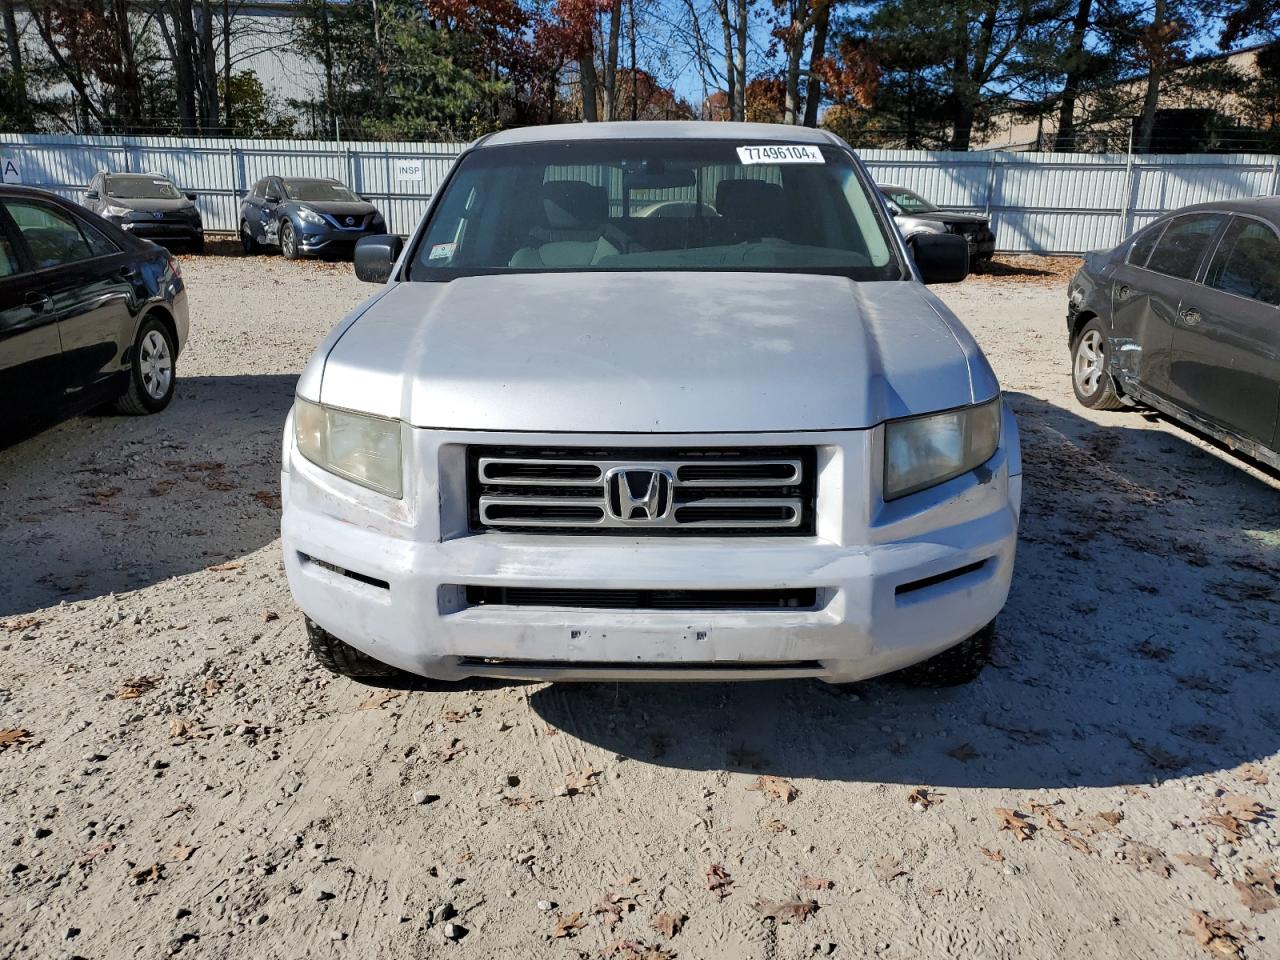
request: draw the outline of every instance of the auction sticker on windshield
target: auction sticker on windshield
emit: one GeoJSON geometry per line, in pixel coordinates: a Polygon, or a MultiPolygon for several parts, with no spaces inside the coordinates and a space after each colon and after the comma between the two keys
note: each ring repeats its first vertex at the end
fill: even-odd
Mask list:
{"type": "Polygon", "coordinates": [[[741,163],[745,165],[785,163],[824,163],[825,161],[818,147],[803,145],[760,145],[758,146],[738,146],[737,151],[741,163]]]}

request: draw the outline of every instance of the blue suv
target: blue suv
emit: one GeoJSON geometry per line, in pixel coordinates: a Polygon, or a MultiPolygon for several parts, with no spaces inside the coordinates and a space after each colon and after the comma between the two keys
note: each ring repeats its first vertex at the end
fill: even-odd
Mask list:
{"type": "Polygon", "coordinates": [[[348,254],[362,236],[386,234],[386,224],[382,214],[370,203],[355,194],[338,180],[324,178],[291,178],[269,176],[259,180],[241,203],[239,233],[245,254],[256,254],[267,246],[277,246],[287,259],[293,260],[305,255],[328,253],[348,254]]]}

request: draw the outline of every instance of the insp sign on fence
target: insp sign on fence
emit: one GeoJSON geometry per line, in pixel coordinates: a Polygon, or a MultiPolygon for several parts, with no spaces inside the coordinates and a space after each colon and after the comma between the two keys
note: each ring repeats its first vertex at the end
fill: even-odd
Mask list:
{"type": "MultiPolygon", "coordinates": [[[[983,152],[936,152],[870,149],[858,151],[878,182],[906,186],[947,209],[990,214],[1000,250],[1006,252],[1073,253],[1111,246],[1164,212],[1193,203],[1280,193],[1280,157],[1265,155],[1166,155],[1144,156],[983,152]]],[[[87,182],[99,171],[164,173],[185,190],[195,192],[208,231],[232,231],[237,229],[240,198],[264,175],[337,177],[384,210],[391,231],[410,233],[463,145],[446,143],[390,143],[158,137],[94,137],[0,134],[0,154],[16,162],[23,182],[80,201],[87,182]]]]}

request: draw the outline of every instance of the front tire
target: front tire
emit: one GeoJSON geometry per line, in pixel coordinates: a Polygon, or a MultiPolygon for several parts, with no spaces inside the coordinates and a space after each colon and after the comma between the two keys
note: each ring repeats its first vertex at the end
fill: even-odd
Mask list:
{"type": "Polygon", "coordinates": [[[358,680],[382,679],[409,676],[402,671],[373,658],[342,641],[318,625],[308,617],[305,621],[309,645],[317,661],[330,672],[358,680]]]}
{"type": "Polygon", "coordinates": [[[259,253],[261,249],[260,243],[254,238],[246,221],[242,219],[240,223],[239,232],[243,251],[245,255],[255,255],[259,253]]]}
{"type": "Polygon", "coordinates": [[[286,221],[281,224],[279,234],[281,251],[287,260],[299,260],[300,254],[296,234],[291,224],[286,221]]]}
{"type": "Polygon", "coordinates": [[[1078,401],[1087,408],[1098,410],[1112,410],[1122,406],[1113,380],[1107,368],[1107,335],[1102,323],[1098,318],[1093,318],[1081,329],[1072,346],[1072,386],[1078,401]]]}
{"type": "Polygon", "coordinates": [[[166,325],[154,317],[148,317],[143,321],[131,351],[132,359],[127,390],[116,400],[116,410],[127,415],[144,415],[161,411],[171,403],[176,383],[176,364],[177,348],[173,336],[166,325]]]}
{"type": "Polygon", "coordinates": [[[993,621],[960,643],[929,659],[900,671],[896,676],[911,685],[929,687],[947,687],[963,685],[975,680],[990,661],[995,632],[993,621]]]}

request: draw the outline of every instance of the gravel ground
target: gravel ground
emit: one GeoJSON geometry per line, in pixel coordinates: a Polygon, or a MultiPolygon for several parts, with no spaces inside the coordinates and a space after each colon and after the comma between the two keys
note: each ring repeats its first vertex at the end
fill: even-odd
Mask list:
{"type": "Polygon", "coordinates": [[[322,334],[369,291],[342,265],[212,256],[186,259],[193,323],[174,406],[155,418],[82,417],[0,452],[0,958],[246,957],[680,958],[919,957],[1280,957],[1280,830],[1270,810],[1280,803],[1280,538],[1276,481],[1174,427],[1134,412],[1094,414],[1073,403],[1063,341],[1063,267],[1027,259],[941,292],[985,345],[1021,421],[1027,484],[1019,562],[992,669],[966,689],[929,693],[875,680],[849,693],[806,682],[747,685],[472,685],[446,694],[366,687],[326,675],[304,653],[302,621],[289,599],[277,545],[279,433],[297,372],[322,334]]]}

